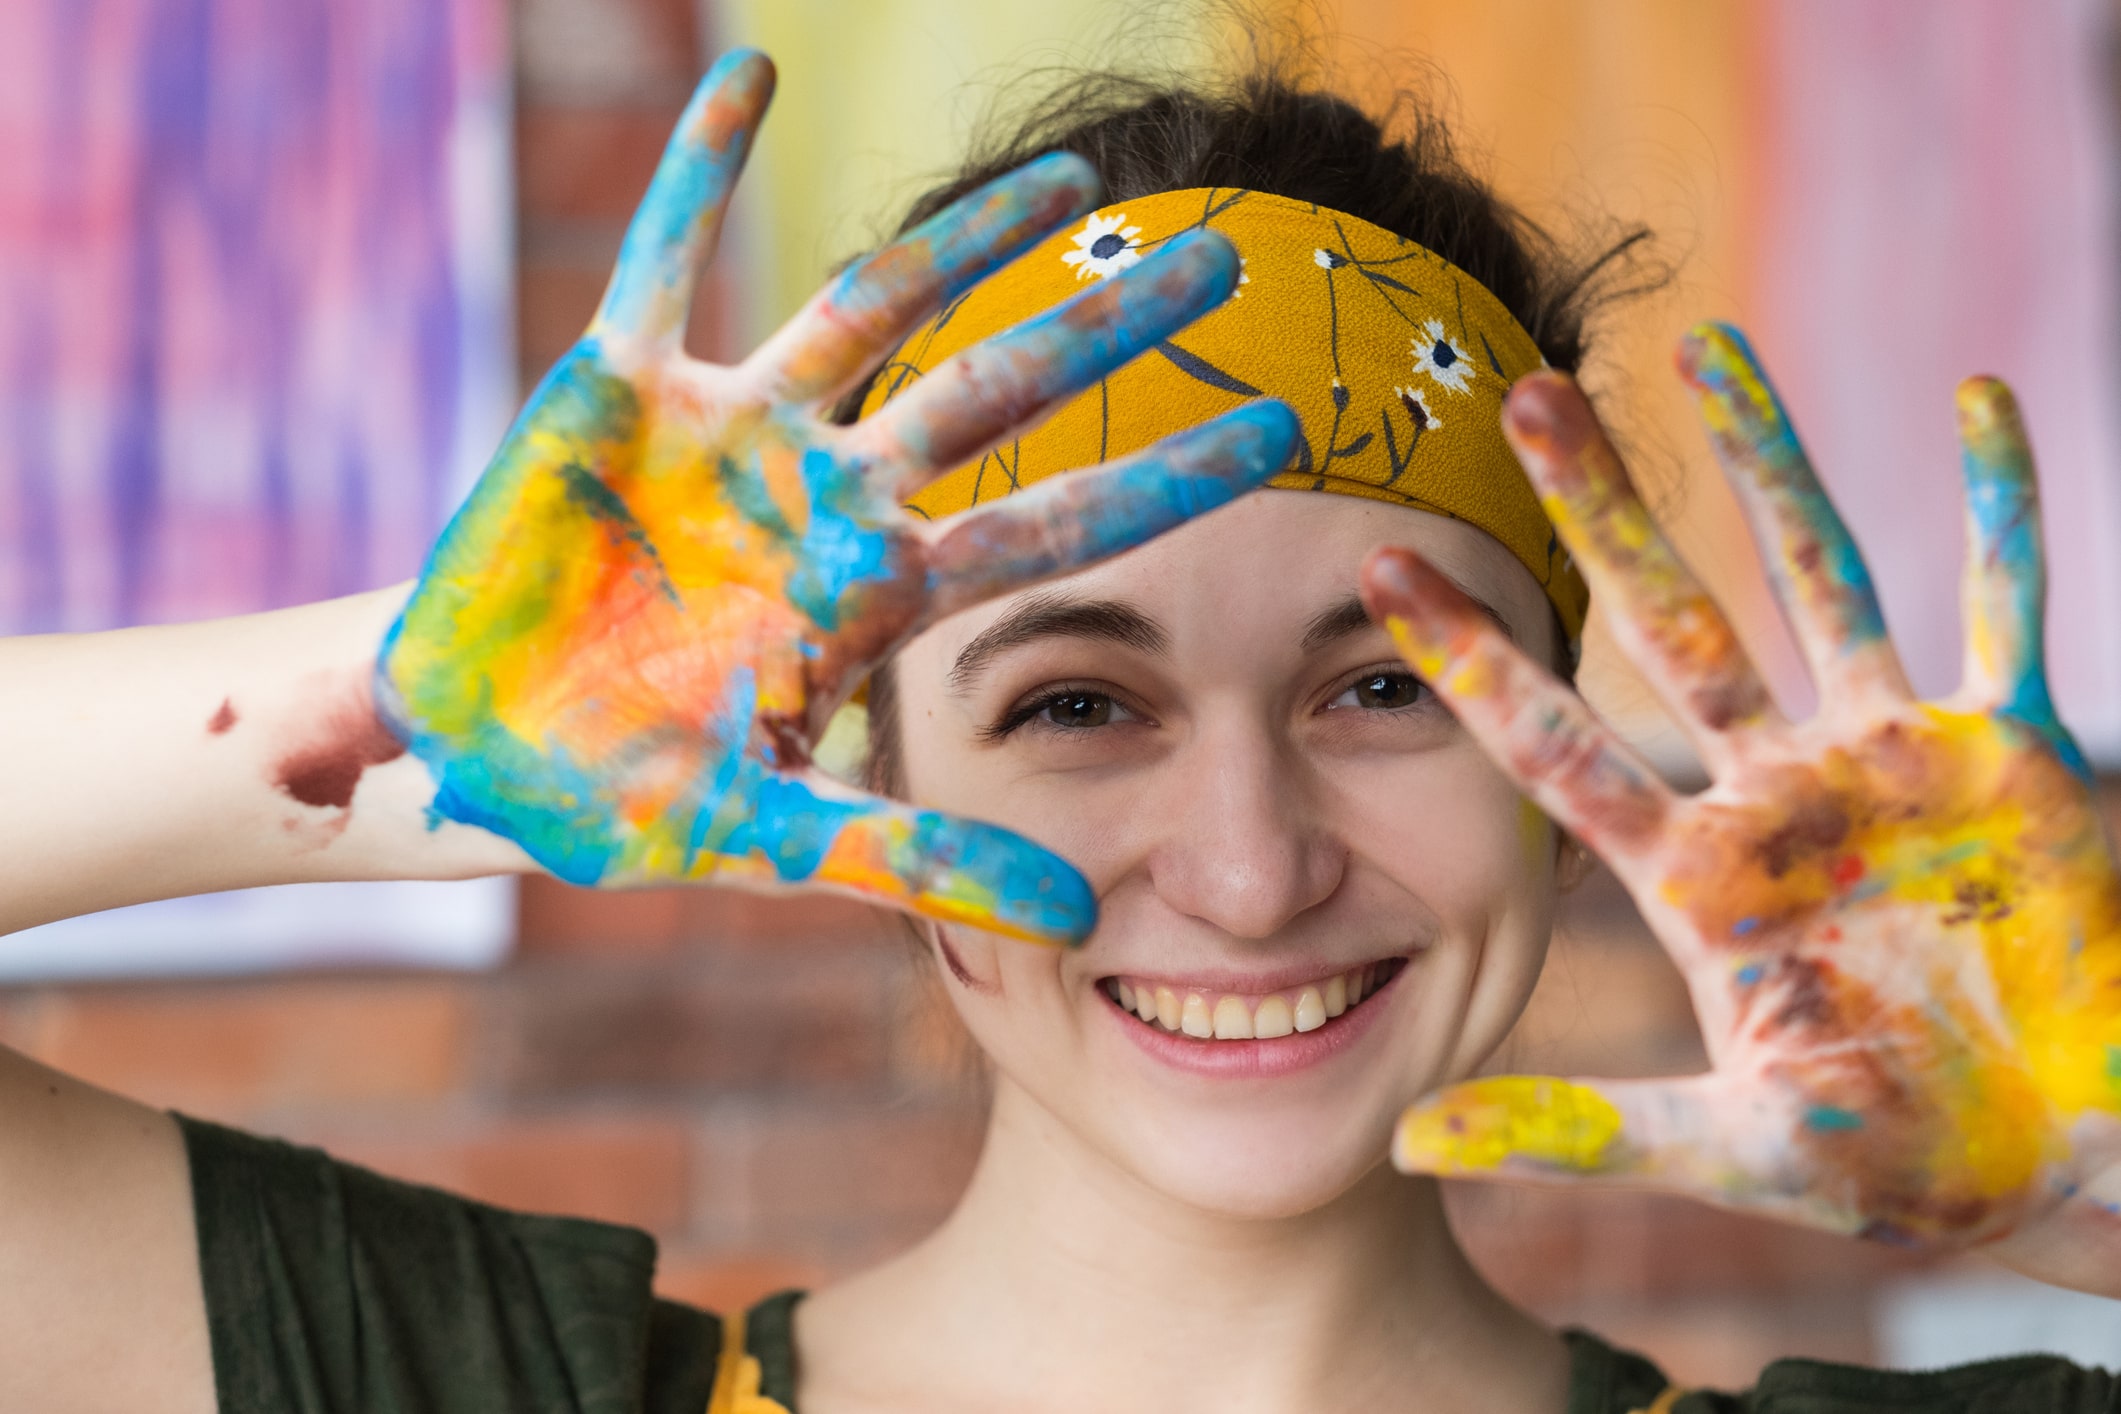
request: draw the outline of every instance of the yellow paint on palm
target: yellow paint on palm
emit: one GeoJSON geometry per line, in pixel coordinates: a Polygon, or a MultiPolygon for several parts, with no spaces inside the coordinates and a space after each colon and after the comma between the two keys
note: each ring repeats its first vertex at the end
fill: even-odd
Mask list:
{"type": "Polygon", "coordinates": [[[1823,914],[1836,918],[1809,953],[1821,963],[1826,1008],[1883,1040],[1906,1074],[1931,1076],[1928,1102],[1942,1109],[1929,1166],[1940,1192],[1988,1200],[2023,1191],[2046,1165],[2066,1158],[2065,1131],[2086,1110],[2121,1111],[2110,1055],[2121,1054],[2121,915],[2105,844],[2078,781],[2062,764],[1982,714],[1924,704],[1914,708],[1883,748],[1824,757],[1805,803],[1778,806],[1786,827],[1765,834],[1740,827],[1728,839],[1773,843],[1740,860],[1720,852],[1665,877],[1662,897],[1741,951],[1772,953],[1789,933],[1810,934],[1823,914]]]}
{"type": "Polygon", "coordinates": [[[1595,1089],[1571,1081],[1532,1077],[1493,1077],[1462,1084],[1412,1110],[1402,1119],[1395,1141],[1395,1159],[1402,1167],[1443,1174],[1490,1172],[1514,1161],[1588,1173],[1609,1167],[1624,1123],[1618,1109],[1595,1089]]]}

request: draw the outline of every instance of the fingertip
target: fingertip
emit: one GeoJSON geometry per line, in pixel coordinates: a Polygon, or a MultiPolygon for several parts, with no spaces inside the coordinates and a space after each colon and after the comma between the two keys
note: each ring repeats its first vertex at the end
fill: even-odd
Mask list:
{"type": "Polygon", "coordinates": [[[934,856],[943,862],[940,879],[923,892],[919,911],[945,920],[962,922],[1021,940],[1064,947],[1080,946],[1096,926],[1096,895],[1079,871],[1059,856],[1012,831],[996,826],[929,813],[923,822],[934,856]]]}
{"type": "Polygon", "coordinates": [[[1683,378],[1697,386],[1720,370],[1738,364],[1752,366],[1756,363],[1748,340],[1736,326],[1723,321],[1704,321],[1693,325],[1681,339],[1675,352],[1675,361],[1683,378]]]}
{"type": "Polygon", "coordinates": [[[1742,332],[1730,324],[1711,322],[1695,326],[1681,342],[1677,361],[1682,378],[1695,393],[1699,411],[1714,434],[1773,440],[1790,435],[1784,413],[1761,364],[1742,332]]]}
{"type": "Polygon", "coordinates": [[[1375,617],[1425,617],[1433,609],[1464,602],[1461,590],[1416,551],[1408,547],[1386,546],[1374,550],[1366,560],[1359,575],[1359,585],[1367,606],[1375,617]]]}
{"type": "Polygon", "coordinates": [[[1078,153],[1058,151],[1045,154],[1017,168],[1019,177],[1051,192],[1072,194],[1075,206],[1070,215],[1078,215],[1095,208],[1102,200],[1103,184],[1096,167],[1078,153]]]}
{"type": "Polygon", "coordinates": [[[1390,1159],[1395,1169],[1405,1174],[1425,1174],[1435,1172],[1430,1151],[1418,1126],[1418,1119],[1426,1106],[1418,1104],[1404,1112],[1395,1127],[1390,1152],[1390,1159]]]}
{"type": "Polygon", "coordinates": [[[777,65],[764,51],[746,46],[726,51],[713,63],[696,88],[696,93],[704,94],[724,89],[753,107],[763,107],[777,87],[777,65]]]}
{"type": "Polygon", "coordinates": [[[1294,442],[1286,419],[1273,410],[1247,404],[1174,436],[1164,447],[1162,480],[1176,496],[1182,519],[1210,512],[1271,480],[1289,462],[1294,442]]]}
{"type": "Polygon", "coordinates": [[[1203,284],[1206,308],[1221,304],[1235,289],[1242,264],[1227,234],[1201,227],[1173,235],[1151,259],[1179,265],[1203,284]]]}
{"type": "Polygon", "coordinates": [[[1398,546],[1385,546],[1372,550],[1363,563],[1358,574],[1358,587],[1366,609],[1374,620],[1382,622],[1389,616],[1403,612],[1417,594],[1416,574],[1425,567],[1413,551],[1398,546]]]}
{"type": "Polygon", "coordinates": [[[1096,898],[1080,873],[1052,854],[1045,855],[1051,866],[1036,876],[1030,890],[1020,895],[1004,895],[999,901],[989,928],[1025,941],[1072,950],[1083,945],[1094,930],[1097,917],[1096,898]]]}
{"type": "Polygon", "coordinates": [[[1282,472],[1293,457],[1302,434],[1301,419],[1291,406],[1278,399],[1267,398],[1244,405],[1226,415],[1226,420],[1249,434],[1250,444],[1246,449],[1243,475],[1255,486],[1282,472]]]}
{"type": "Polygon", "coordinates": [[[1188,478],[1211,477],[1229,485],[1233,492],[1254,489],[1279,473],[1292,457],[1302,426],[1294,411],[1277,399],[1263,399],[1241,406],[1170,436],[1154,453],[1170,471],[1188,478]]]}
{"type": "Polygon", "coordinates": [[[1455,586],[1413,551],[1402,547],[1381,547],[1366,560],[1359,575],[1358,586],[1366,611],[1391,637],[1402,658],[1426,682],[1433,686],[1443,683],[1450,666],[1451,625],[1448,616],[1454,599],[1462,599],[1455,586]]]}
{"type": "Polygon", "coordinates": [[[1550,1077],[1502,1076],[1463,1083],[1417,1104],[1403,1114],[1395,1137],[1394,1160],[1403,1170],[1442,1173],[1492,1172],[1508,1165],[1530,1164],[1540,1170],[1587,1173],[1609,1169],[1624,1126],[1619,1110],[1590,1085],[1550,1077]]]}
{"type": "Polygon", "coordinates": [[[1491,1153],[1492,1145],[1468,1145],[1468,1122],[1458,1102],[1458,1091],[1454,1089],[1423,1099],[1404,1111],[1395,1127],[1391,1152],[1391,1162],[1401,1173],[1456,1177],[1497,1168],[1502,1156],[1491,1153]]]}
{"type": "Polygon", "coordinates": [[[1991,375],[1976,375],[1962,380],[1955,391],[1955,404],[1960,436],[1970,449],[1982,449],[2001,441],[2007,446],[2023,439],[2022,419],[2014,394],[2005,381],[1991,375]]]}
{"type": "Polygon", "coordinates": [[[1546,368],[1520,378],[1506,396],[1503,406],[1503,431],[1520,450],[1560,453],[1575,451],[1589,441],[1596,428],[1595,417],[1578,384],[1569,374],[1546,368]]]}

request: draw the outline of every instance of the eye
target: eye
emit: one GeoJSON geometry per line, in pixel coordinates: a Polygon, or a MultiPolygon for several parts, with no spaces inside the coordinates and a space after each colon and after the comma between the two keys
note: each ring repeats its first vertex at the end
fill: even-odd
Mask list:
{"type": "Polygon", "coordinates": [[[1428,690],[1414,675],[1403,670],[1379,669],[1366,672],[1346,687],[1327,704],[1329,709],[1356,708],[1374,711],[1391,711],[1415,706],[1428,696],[1428,690]]]}
{"type": "Polygon", "coordinates": [[[1121,711],[1107,694],[1077,690],[1052,695],[1033,705],[1033,716],[1053,726],[1068,729],[1086,729],[1106,725],[1121,711]]]}
{"type": "Polygon", "coordinates": [[[1042,690],[1019,701],[982,734],[989,740],[997,740],[1025,727],[1036,732],[1074,734],[1141,720],[1140,714],[1128,708],[1111,693],[1092,686],[1059,685],[1042,690]]]}

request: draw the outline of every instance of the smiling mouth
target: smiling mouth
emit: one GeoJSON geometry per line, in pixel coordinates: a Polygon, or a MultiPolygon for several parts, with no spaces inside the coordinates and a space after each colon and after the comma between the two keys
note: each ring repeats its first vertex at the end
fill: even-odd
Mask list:
{"type": "Polygon", "coordinates": [[[1114,976],[1102,980],[1098,986],[1109,1001],[1139,1023],[1206,1042],[1266,1040],[1318,1030],[1370,999],[1404,969],[1408,960],[1402,956],[1365,964],[1315,982],[1267,994],[1236,994],[1212,992],[1143,979],[1114,976]]]}

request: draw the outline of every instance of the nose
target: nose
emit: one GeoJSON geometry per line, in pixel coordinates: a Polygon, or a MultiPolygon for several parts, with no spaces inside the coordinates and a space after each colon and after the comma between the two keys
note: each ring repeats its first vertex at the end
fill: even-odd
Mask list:
{"type": "Polygon", "coordinates": [[[1318,816],[1317,799],[1299,754],[1257,723],[1225,723],[1196,733],[1162,775],[1156,798],[1141,805],[1161,827],[1148,859],[1150,878],[1161,901],[1236,938],[1268,938],[1336,892],[1345,870],[1346,851],[1318,816]]]}

